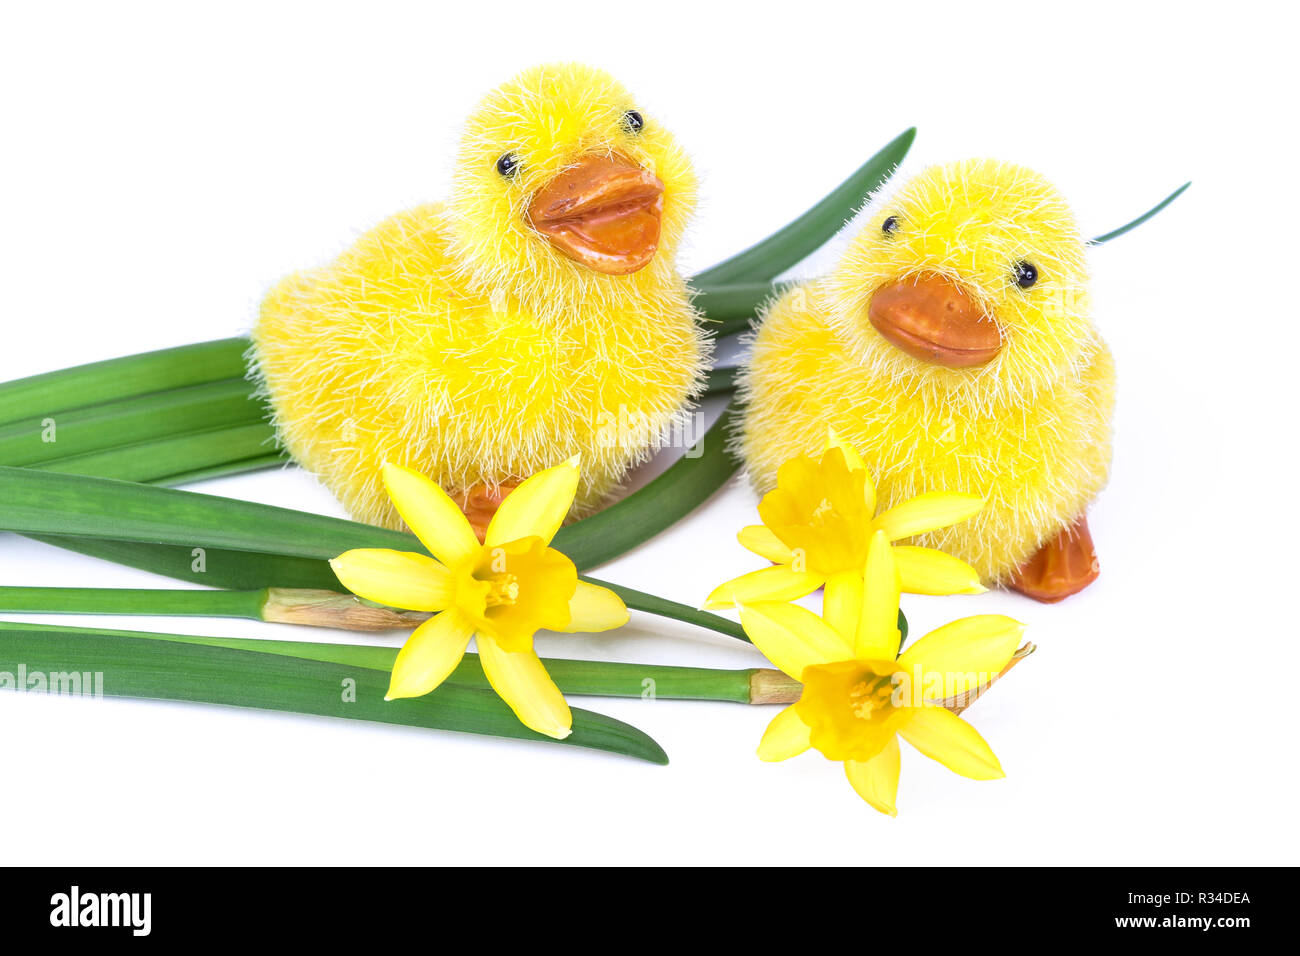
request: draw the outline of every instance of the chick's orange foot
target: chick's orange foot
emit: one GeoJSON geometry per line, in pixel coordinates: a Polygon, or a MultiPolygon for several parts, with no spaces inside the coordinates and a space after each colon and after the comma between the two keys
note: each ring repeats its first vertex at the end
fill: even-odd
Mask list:
{"type": "Polygon", "coordinates": [[[1084,589],[1099,576],[1099,565],[1085,514],[1059,532],[1018,569],[1007,583],[1008,587],[1043,603],[1056,603],[1084,589]]]}
{"type": "Polygon", "coordinates": [[[517,487],[520,481],[507,480],[492,485],[481,483],[474,485],[462,492],[450,495],[466,516],[480,543],[484,542],[488,526],[506,496],[517,487]]]}

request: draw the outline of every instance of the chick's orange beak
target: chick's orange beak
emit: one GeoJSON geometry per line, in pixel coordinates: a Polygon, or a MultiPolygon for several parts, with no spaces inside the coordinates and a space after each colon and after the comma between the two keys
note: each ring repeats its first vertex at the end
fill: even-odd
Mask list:
{"type": "Polygon", "coordinates": [[[664,186],[658,178],[628,158],[616,153],[589,157],[561,172],[534,195],[527,212],[528,222],[565,255],[595,271],[612,275],[626,275],[637,271],[651,262],[659,243],[664,186]]]}
{"type": "Polygon", "coordinates": [[[868,310],[869,321],[886,340],[912,357],[944,367],[957,369],[982,366],[997,356],[1002,344],[999,326],[982,309],[962,285],[941,275],[928,274],[897,280],[882,287],[873,294],[868,310]]]}

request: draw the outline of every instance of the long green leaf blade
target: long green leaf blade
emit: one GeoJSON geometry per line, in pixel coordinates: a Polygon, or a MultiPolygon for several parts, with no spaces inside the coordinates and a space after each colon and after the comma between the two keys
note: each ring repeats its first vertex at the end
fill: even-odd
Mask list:
{"type": "Polygon", "coordinates": [[[41,418],[74,409],[86,408],[144,394],[243,376],[246,372],[244,358],[249,341],[244,338],[232,338],[131,355],[42,374],[0,384],[0,423],[6,424],[33,418],[41,418]]]}
{"type": "Polygon", "coordinates": [[[28,534],[34,540],[91,557],[208,587],[246,591],[275,586],[306,589],[345,590],[326,561],[275,554],[183,545],[158,544],[64,535],[28,534]]]}
{"type": "Polygon", "coordinates": [[[695,276],[691,281],[696,286],[718,286],[757,281],[768,281],[808,256],[832,237],[880,184],[884,182],[908,152],[916,134],[915,128],[910,128],[895,138],[869,159],[843,183],[808,211],[776,233],[745,251],[695,276]]]}
{"type": "Polygon", "coordinates": [[[396,548],[406,550],[423,550],[413,536],[351,521],[238,500],[108,479],[0,466],[0,527],[16,532],[176,544],[247,551],[265,551],[327,560],[350,548],[396,548]]]}
{"type": "Polygon", "coordinates": [[[38,470],[132,482],[151,481],[163,476],[210,473],[235,461],[248,461],[269,456],[275,447],[275,431],[268,422],[258,421],[250,424],[236,425],[194,433],[174,435],[158,440],[102,450],[26,466],[38,470]]]}
{"type": "Polygon", "coordinates": [[[580,521],[561,529],[554,539],[555,546],[573,559],[581,570],[597,566],[623,554],[653,537],[691,512],[725,484],[737,470],[739,461],[727,450],[728,438],[739,414],[734,402],[728,405],[719,419],[690,450],[664,472],[632,495],[580,521]]]}
{"type": "Polygon", "coordinates": [[[1156,215],[1168,206],[1192,185],[1190,181],[1180,187],[1150,210],[1128,223],[1116,229],[1095,238],[1090,241],[1093,245],[1102,244],[1120,236],[1138,227],[1156,215]]]}
{"type": "Polygon", "coordinates": [[[696,290],[694,304],[705,313],[711,329],[720,337],[742,330],[747,327],[763,303],[796,283],[755,281],[746,283],[702,287],[696,290]]]}
{"type": "MultiPolygon", "coordinates": [[[[548,658],[542,663],[565,695],[637,698],[709,700],[748,703],[755,674],[776,676],[767,668],[723,669],[548,658]]],[[[127,630],[49,625],[11,625],[0,623],[0,643],[4,640],[4,628],[14,626],[90,639],[103,636],[201,645],[294,657],[390,673],[400,648],[365,644],[348,644],[173,634],[127,630]]],[[[469,653],[448,678],[447,683],[484,689],[491,688],[477,654],[469,653]]]]}
{"type": "Polygon", "coordinates": [[[171,486],[177,486],[214,478],[225,477],[281,467],[291,462],[286,453],[275,453],[234,461],[228,461],[174,474],[167,474],[160,478],[140,479],[171,486]]]}
{"type": "Polygon", "coordinates": [[[104,696],[217,704],[470,733],[601,750],[665,765],[668,756],[651,737],[623,722],[581,709],[573,709],[573,734],[561,742],[528,730],[494,693],[471,687],[447,684],[435,694],[410,700],[384,701],[389,675],[377,670],[280,655],[159,640],[137,640],[101,630],[90,637],[72,630],[0,622],[0,688],[21,673],[30,684],[35,674],[66,688],[83,681],[82,675],[101,675],[104,696]]]}
{"type": "Polygon", "coordinates": [[[265,417],[265,405],[253,400],[251,383],[241,377],[176,389],[78,410],[40,416],[0,427],[0,463],[7,465],[28,465],[156,440],[174,435],[258,422],[265,417]]]}

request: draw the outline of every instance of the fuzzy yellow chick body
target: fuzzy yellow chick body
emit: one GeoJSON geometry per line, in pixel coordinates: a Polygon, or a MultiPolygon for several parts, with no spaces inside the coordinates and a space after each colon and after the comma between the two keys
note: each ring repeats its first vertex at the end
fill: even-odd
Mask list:
{"type": "Polygon", "coordinates": [[[1058,600],[1095,579],[1098,567],[1085,521],[1086,509],[1107,482],[1111,454],[1111,422],[1116,386],[1113,360],[1092,321],[1087,290],[1086,245],[1062,196],[1043,178],[1019,166],[977,159],[926,169],[873,213],[830,276],[790,289],[769,307],[754,337],[752,363],[740,386],[749,407],[739,447],[757,490],[771,489],[782,461],[820,448],[829,425],[860,451],[884,508],[929,491],[964,491],[984,496],[987,504],[976,517],[917,539],[971,563],[986,582],[1008,584],[1042,600],[1058,600]]]}
{"type": "Polygon", "coordinates": [[[385,461],[426,474],[461,501],[481,532],[503,489],[580,454],[583,474],[573,513],[590,510],[614,489],[631,466],[644,458],[701,387],[708,351],[673,257],[696,198],[691,163],[666,131],[609,74],[570,64],[530,69],[489,95],[467,121],[450,199],[397,214],[370,231],[327,267],[290,276],[269,293],[254,331],[253,365],[269,399],[280,439],[297,461],[319,476],[358,520],[396,528],[403,526],[381,483],[385,461]]]}

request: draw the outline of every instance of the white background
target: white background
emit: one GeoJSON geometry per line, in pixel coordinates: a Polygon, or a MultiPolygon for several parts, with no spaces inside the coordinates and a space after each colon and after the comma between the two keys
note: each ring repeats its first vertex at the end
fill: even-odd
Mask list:
{"type": "MultiPolygon", "coordinates": [[[[321,719],[178,704],[0,695],[5,861],[35,863],[964,863],[1296,863],[1295,376],[1297,350],[1294,24],[1281,5],[929,4],[691,4],[490,3],[457,5],[214,3],[206,13],[173,5],[5,5],[0,35],[0,379],[246,331],[262,294],[281,273],[323,262],[389,212],[443,195],[459,125],[480,94],[534,61],[578,58],[610,68],[676,131],[702,173],[702,205],[683,256],[685,272],[704,267],[784,224],[909,124],[920,128],[910,165],[987,154],[1037,167],[1065,191],[1089,235],[1121,225],[1189,178],[1194,187],[1158,219],[1093,254],[1097,318],[1117,357],[1121,384],[1113,480],[1090,515],[1104,573],[1087,593],[1054,607],[1007,594],[904,601],[916,634],[967,613],[1006,612],[1025,620],[1040,651],[967,714],[1003,760],[1005,781],[970,782],[908,750],[894,821],[870,810],[850,790],[839,767],[814,754],[771,766],[753,756],[771,709],[722,704],[598,700],[577,702],[641,726],[670,751],[669,768],[568,749],[321,719]]],[[[610,579],[696,604],[715,583],[759,565],[733,539],[757,502],[736,482],[683,524],[599,572],[610,579]]],[[[757,652],[730,640],[641,616],[615,635],[539,638],[542,654],[739,667],[760,664],[757,652]]],[[[172,586],[176,583],[0,536],[0,582],[55,585],[172,586]]],[[[201,490],[338,514],[337,505],[306,475],[292,470],[209,482],[201,490]]],[[[233,621],[101,619],[101,625],[337,641],[359,637],[233,621]]]]}

